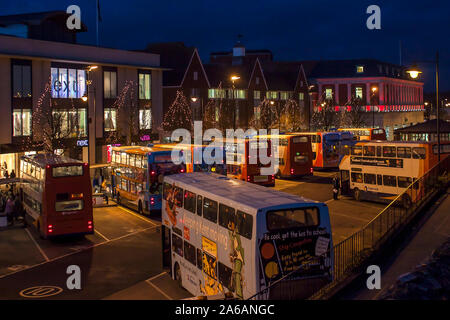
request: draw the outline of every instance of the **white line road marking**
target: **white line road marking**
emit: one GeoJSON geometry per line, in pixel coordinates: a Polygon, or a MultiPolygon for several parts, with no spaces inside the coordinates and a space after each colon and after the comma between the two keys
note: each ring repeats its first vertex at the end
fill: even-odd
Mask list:
{"type": "Polygon", "coordinates": [[[147,283],[155,289],[169,300],[174,300],[173,298],[168,295],[163,291],[151,282],[148,280],[146,280],[146,284],[147,283]]]}
{"type": "Polygon", "coordinates": [[[122,210],[137,217],[138,218],[153,225],[153,226],[157,226],[157,224],[150,220],[131,211],[119,205],[118,207],[122,210]]]}
{"type": "Polygon", "coordinates": [[[84,250],[81,250],[69,253],[37,264],[31,266],[25,269],[23,269],[6,274],[0,276],[0,280],[14,274],[40,266],[60,259],[76,254],[80,253],[87,250],[109,243],[117,241],[127,237],[141,233],[150,230],[155,229],[159,226],[152,226],[152,227],[141,229],[135,232],[118,237],[107,241],[95,244],[91,246],[86,247],[84,250]]]}
{"type": "Polygon", "coordinates": [[[101,237],[107,241],[110,241],[110,239],[109,239],[101,233],[96,229],[94,230],[95,232],[96,233],[101,237]]]}
{"type": "Polygon", "coordinates": [[[25,230],[37,248],[41,254],[47,262],[50,261],[50,260],[43,250],[35,240],[34,238],[28,229],[27,227],[25,230]]]}
{"type": "Polygon", "coordinates": [[[165,274],[167,274],[167,272],[163,272],[146,280],[147,281],[151,281],[156,279],[165,274]]]}

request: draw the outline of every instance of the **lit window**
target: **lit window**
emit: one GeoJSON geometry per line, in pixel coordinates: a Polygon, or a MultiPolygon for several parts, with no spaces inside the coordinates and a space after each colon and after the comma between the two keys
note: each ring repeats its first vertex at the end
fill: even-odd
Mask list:
{"type": "Polygon", "coordinates": [[[363,88],[361,87],[355,87],[355,97],[358,98],[362,99],[363,97],[363,88]]]}
{"type": "Polygon", "coordinates": [[[333,89],[329,88],[325,89],[325,98],[328,99],[332,99],[333,97],[333,89]]]}
{"type": "Polygon", "coordinates": [[[31,97],[31,65],[17,65],[15,64],[12,66],[13,70],[13,97],[31,97]]]}
{"type": "Polygon", "coordinates": [[[151,109],[143,109],[139,110],[139,121],[140,129],[143,130],[147,130],[151,129],[151,109]]]}
{"type": "Polygon", "coordinates": [[[260,115],[261,109],[260,107],[254,107],[254,112],[255,120],[259,120],[260,119],[260,115]]]}
{"type": "Polygon", "coordinates": [[[223,89],[208,89],[208,98],[212,99],[216,99],[225,98],[225,90],[223,89]]]}
{"type": "Polygon", "coordinates": [[[260,100],[260,91],[256,91],[255,89],[254,94],[254,99],[256,100],[260,100]]]}
{"type": "Polygon", "coordinates": [[[31,134],[31,119],[32,115],[31,110],[27,109],[15,109],[13,112],[13,136],[30,136],[31,134]]]}
{"type": "Polygon", "coordinates": [[[117,129],[116,122],[117,110],[112,108],[105,108],[104,111],[104,131],[116,131],[117,129]]]}
{"type": "Polygon", "coordinates": [[[278,99],[278,92],[276,91],[267,91],[266,94],[267,99],[274,100],[278,99]]]}
{"type": "Polygon", "coordinates": [[[151,75],[147,73],[140,73],[139,76],[139,99],[144,99],[148,100],[151,99],[151,75]]]}
{"type": "Polygon", "coordinates": [[[305,93],[301,92],[299,94],[299,100],[302,101],[304,100],[304,94],[305,93]]]}
{"type": "Polygon", "coordinates": [[[284,91],[280,92],[280,99],[283,100],[287,100],[291,98],[292,96],[292,92],[291,92],[284,91]]]}
{"type": "Polygon", "coordinates": [[[51,72],[52,98],[82,98],[86,93],[86,71],[82,69],[53,68],[51,68],[51,72]]]}
{"type": "Polygon", "coordinates": [[[357,66],[356,69],[357,73],[363,73],[364,71],[364,66],[357,66]]]}
{"type": "Polygon", "coordinates": [[[117,96],[117,73],[113,71],[104,71],[104,98],[110,99],[111,98],[116,98],[117,96]]]}
{"type": "Polygon", "coordinates": [[[80,109],[75,109],[67,110],[63,109],[53,110],[52,113],[54,127],[56,137],[62,139],[66,138],[85,137],[87,136],[87,114],[86,109],[80,109]]]}
{"type": "Polygon", "coordinates": [[[234,98],[237,99],[246,99],[246,90],[239,89],[235,89],[234,92],[234,98]]]}

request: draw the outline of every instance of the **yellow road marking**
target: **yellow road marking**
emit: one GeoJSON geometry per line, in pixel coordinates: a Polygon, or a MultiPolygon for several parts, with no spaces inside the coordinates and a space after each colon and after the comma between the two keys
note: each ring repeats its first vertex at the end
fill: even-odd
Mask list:
{"type": "Polygon", "coordinates": [[[159,225],[150,220],[142,216],[135,213],[130,210],[123,207],[119,205],[118,208],[119,208],[124,211],[138,218],[151,224],[155,226],[159,225]]]}
{"type": "Polygon", "coordinates": [[[101,233],[96,229],[93,231],[98,234],[100,236],[107,241],[110,241],[110,239],[109,239],[101,233]]]}
{"type": "Polygon", "coordinates": [[[173,298],[168,295],[163,291],[151,282],[147,280],[146,279],[146,283],[147,283],[155,289],[169,300],[174,300],[173,298]]]}

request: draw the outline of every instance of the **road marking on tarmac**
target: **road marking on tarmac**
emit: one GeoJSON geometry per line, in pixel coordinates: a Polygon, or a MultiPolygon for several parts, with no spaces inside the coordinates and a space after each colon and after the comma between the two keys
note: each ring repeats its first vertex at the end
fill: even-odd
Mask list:
{"type": "Polygon", "coordinates": [[[47,262],[50,261],[50,260],[43,250],[35,240],[34,237],[33,237],[27,227],[25,230],[37,248],[41,254],[47,262]]]}
{"type": "Polygon", "coordinates": [[[150,220],[129,210],[119,205],[118,207],[122,210],[137,217],[138,218],[151,224],[154,226],[157,226],[157,224],[150,220]]]}
{"type": "Polygon", "coordinates": [[[95,232],[96,233],[101,237],[107,241],[110,241],[110,239],[109,239],[97,230],[96,229],[94,230],[95,232]]]}
{"type": "Polygon", "coordinates": [[[147,281],[151,281],[156,279],[162,276],[163,275],[167,274],[167,272],[163,272],[146,280],[147,281]]]}
{"type": "Polygon", "coordinates": [[[174,300],[173,298],[168,295],[163,291],[151,282],[152,281],[146,280],[146,284],[147,283],[155,289],[169,300],[174,300]]]}
{"type": "Polygon", "coordinates": [[[55,286],[34,286],[36,287],[31,287],[23,290],[19,292],[20,296],[27,298],[43,298],[53,296],[58,294],[62,292],[63,290],[62,288],[55,286]]]}
{"type": "MultiPolygon", "coordinates": [[[[159,226],[156,225],[151,227],[138,230],[138,231],[118,237],[107,241],[95,244],[91,246],[86,247],[86,249],[73,252],[54,258],[46,260],[46,261],[36,264],[24,269],[19,270],[6,274],[0,276],[0,279],[2,279],[17,273],[37,267],[58,260],[72,255],[77,254],[90,249],[122,239],[134,235],[150,230],[155,229],[159,226]]],[[[29,232],[30,236],[32,235],[29,232]]],[[[35,242],[33,238],[32,238],[34,242],[35,242]]],[[[41,252],[44,254],[46,253],[41,252]]]]}

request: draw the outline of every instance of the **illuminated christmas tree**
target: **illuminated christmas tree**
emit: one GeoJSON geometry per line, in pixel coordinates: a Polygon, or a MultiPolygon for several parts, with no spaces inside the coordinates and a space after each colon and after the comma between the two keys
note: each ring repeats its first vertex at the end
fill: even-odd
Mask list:
{"type": "Polygon", "coordinates": [[[182,128],[192,131],[193,129],[193,123],[192,112],[191,107],[188,102],[182,91],[177,91],[176,97],[166,113],[163,120],[162,125],[163,130],[167,132],[182,128]]]}

